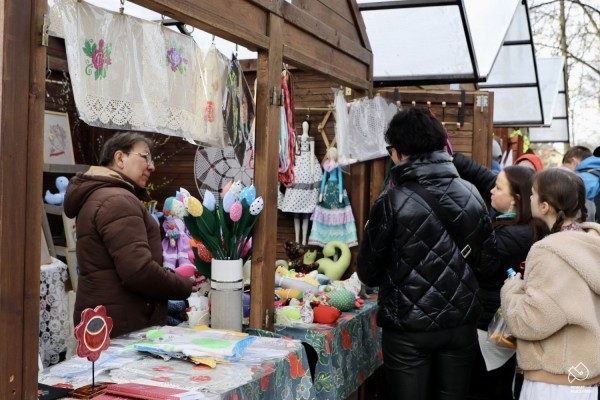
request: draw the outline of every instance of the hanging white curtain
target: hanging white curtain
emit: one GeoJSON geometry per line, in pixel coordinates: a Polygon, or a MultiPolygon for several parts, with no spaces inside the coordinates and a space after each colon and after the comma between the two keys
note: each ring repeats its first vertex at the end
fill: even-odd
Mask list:
{"type": "MultiPolygon", "coordinates": [[[[207,118],[207,93],[211,92],[216,98],[222,98],[223,84],[215,86],[209,90],[205,87],[204,55],[191,37],[171,31],[160,24],[133,17],[72,0],[56,0],[55,5],[58,9],[59,21],[62,25],[75,102],[81,119],[92,126],[114,129],[126,129],[156,132],[183,137],[189,140],[224,147],[221,112],[214,112],[214,118],[207,118]],[[208,122],[214,122],[215,118],[220,120],[221,130],[209,129],[208,122]],[[214,94],[214,90],[220,90],[220,94],[214,94]]],[[[227,63],[223,63],[222,68],[225,75],[227,63]]]]}
{"type": "Polygon", "coordinates": [[[352,157],[360,161],[365,161],[386,156],[388,155],[384,135],[390,121],[397,111],[396,106],[387,102],[380,96],[376,96],[372,99],[364,98],[356,101],[351,104],[349,114],[349,146],[352,157]]]}

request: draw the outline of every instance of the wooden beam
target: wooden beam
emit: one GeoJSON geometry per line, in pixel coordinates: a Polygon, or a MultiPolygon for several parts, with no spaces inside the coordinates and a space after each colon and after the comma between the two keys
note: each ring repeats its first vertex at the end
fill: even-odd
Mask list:
{"type": "Polygon", "coordinates": [[[253,231],[253,244],[252,257],[250,327],[272,330],[274,317],[273,308],[274,278],[277,230],[277,210],[279,135],[280,128],[279,123],[279,107],[271,104],[270,95],[274,88],[276,93],[281,93],[281,68],[283,60],[283,47],[282,43],[284,22],[282,18],[272,14],[269,20],[269,28],[270,46],[268,52],[259,52],[257,68],[257,105],[255,137],[255,164],[254,179],[258,194],[263,196],[265,207],[253,231]]]}
{"type": "Polygon", "coordinates": [[[368,72],[368,66],[365,66],[364,72],[359,76],[345,71],[332,65],[328,60],[334,56],[331,53],[321,58],[317,56],[312,56],[296,49],[284,45],[284,57],[286,61],[293,62],[295,66],[306,70],[319,72],[339,83],[358,89],[362,89],[369,90],[371,83],[367,78],[368,72]]]}
{"type": "Polygon", "coordinates": [[[40,47],[41,16],[46,11],[47,3],[42,0],[23,0],[18,2],[3,2],[0,11],[0,55],[2,59],[0,93],[0,199],[0,313],[3,321],[0,325],[0,337],[5,338],[0,343],[0,399],[36,399],[38,339],[39,333],[39,269],[40,265],[42,162],[42,134],[44,87],[45,49],[40,47]]]}
{"type": "Polygon", "coordinates": [[[176,20],[218,36],[256,51],[260,49],[265,50],[269,48],[269,39],[267,35],[268,16],[269,12],[264,8],[264,4],[260,6],[251,1],[243,0],[216,1],[211,0],[132,0],[132,2],[154,11],[170,17],[176,20]]]}
{"type": "Polygon", "coordinates": [[[474,104],[473,106],[473,143],[472,158],[481,164],[491,168],[492,151],[493,121],[493,117],[491,117],[491,112],[493,105],[493,92],[486,92],[478,91],[473,93],[473,100],[475,104],[478,96],[488,97],[488,106],[481,108],[474,104]]]}
{"type": "Polygon", "coordinates": [[[132,0],[137,4],[246,47],[252,50],[267,50],[272,36],[267,35],[268,14],[283,18],[282,32],[296,32],[303,31],[303,35],[293,34],[284,39],[284,45],[290,51],[285,51],[284,56],[291,64],[305,67],[328,76],[352,87],[366,89],[370,86],[372,57],[371,49],[366,49],[359,43],[338,32],[333,28],[298,7],[283,0],[230,0],[226,2],[203,0],[172,0],[167,2],[158,0],[132,0]],[[329,55],[326,59],[306,56],[304,51],[307,47],[328,49],[329,55]],[[253,21],[242,25],[240,21],[253,21]],[[307,42],[306,37],[310,37],[310,46],[307,42]],[[356,80],[354,74],[358,76],[356,80]]]}

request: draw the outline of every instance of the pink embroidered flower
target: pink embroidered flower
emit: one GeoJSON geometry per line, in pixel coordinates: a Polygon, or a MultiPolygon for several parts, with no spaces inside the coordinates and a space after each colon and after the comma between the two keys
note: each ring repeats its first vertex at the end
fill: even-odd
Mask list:
{"type": "Polygon", "coordinates": [[[87,39],[82,49],[85,54],[90,58],[87,62],[86,69],[85,71],[87,75],[91,75],[93,71],[95,80],[106,78],[108,65],[111,65],[111,60],[110,56],[111,52],[111,44],[104,41],[104,39],[100,39],[97,44],[91,39],[87,39]]]}

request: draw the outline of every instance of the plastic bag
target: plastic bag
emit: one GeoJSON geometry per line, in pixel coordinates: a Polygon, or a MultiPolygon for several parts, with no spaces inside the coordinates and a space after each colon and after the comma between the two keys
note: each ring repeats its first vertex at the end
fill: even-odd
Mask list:
{"type": "Polygon", "coordinates": [[[516,338],[512,334],[503,316],[502,308],[498,308],[490,323],[488,327],[488,338],[498,346],[510,348],[512,349],[516,349],[516,338]]]}

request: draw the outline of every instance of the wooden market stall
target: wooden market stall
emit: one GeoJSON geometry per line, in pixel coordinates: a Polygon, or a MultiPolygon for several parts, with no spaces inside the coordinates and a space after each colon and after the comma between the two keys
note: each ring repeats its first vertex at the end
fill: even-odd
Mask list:
{"type": "MultiPolygon", "coordinates": [[[[0,399],[36,399],[38,332],[40,243],[41,236],[42,138],[44,109],[46,60],[47,1],[43,0],[24,0],[19,2],[4,2],[2,13],[2,63],[0,153],[0,315],[3,319],[0,334],[4,339],[0,347],[0,399]]],[[[206,0],[136,0],[135,3],[174,19],[258,51],[257,70],[256,164],[255,185],[265,200],[265,215],[274,215],[276,211],[276,188],[278,136],[270,132],[277,132],[279,123],[278,106],[269,94],[280,91],[280,74],[283,62],[319,73],[346,86],[365,91],[370,90],[372,55],[361,18],[354,0],[302,0],[291,3],[284,0],[233,0],[225,2],[206,0]]],[[[253,296],[251,326],[269,328],[273,323],[272,289],[274,277],[272,271],[275,259],[275,242],[268,239],[278,234],[276,218],[261,218],[255,228],[253,262],[254,290],[261,296],[253,296]]]]}

